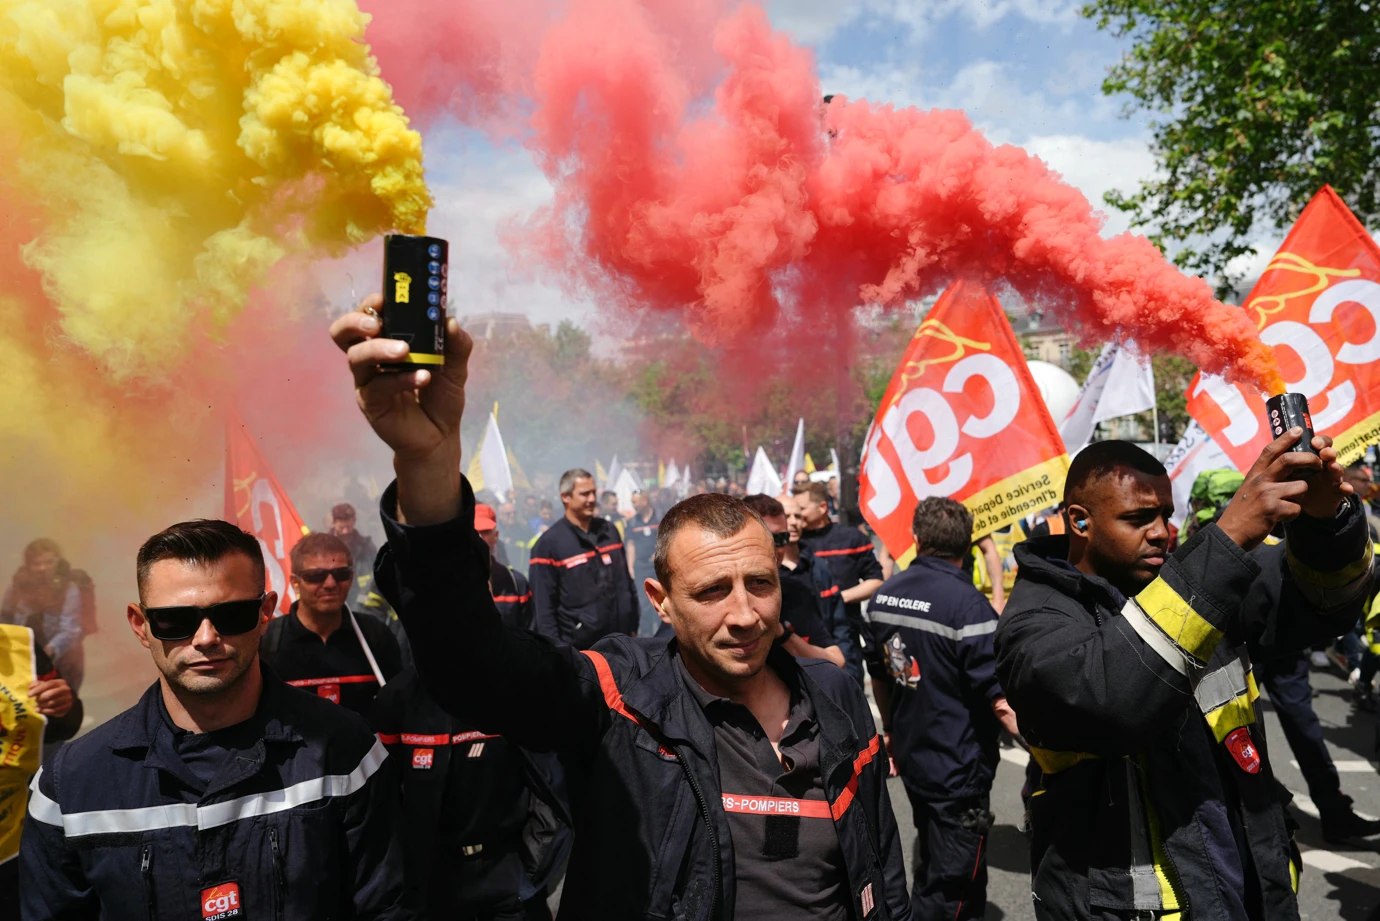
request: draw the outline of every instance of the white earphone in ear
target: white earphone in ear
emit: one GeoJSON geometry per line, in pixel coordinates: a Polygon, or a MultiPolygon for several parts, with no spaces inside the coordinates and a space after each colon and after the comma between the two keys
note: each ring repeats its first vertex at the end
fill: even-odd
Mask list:
{"type": "Polygon", "coordinates": [[[1080,518],[1074,522],[1074,526],[1079,529],[1083,529],[1087,527],[1088,522],[1086,518],[1080,518]]]}

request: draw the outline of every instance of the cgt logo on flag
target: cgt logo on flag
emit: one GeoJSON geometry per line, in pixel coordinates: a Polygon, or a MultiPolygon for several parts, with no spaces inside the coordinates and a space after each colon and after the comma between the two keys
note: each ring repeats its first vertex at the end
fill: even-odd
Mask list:
{"type": "Polygon", "coordinates": [[[202,890],[200,900],[203,912],[203,921],[218,921],[222,919],[237,918],[243,916],[239,888],[237,882],[228,882],[202,890]]]}
{"type": "MultiPolygon", "coordinates": [[[[1335,192],[1326,185],[1309,203],[1246,300],[1244,308],[1257,324],[1261,340],[1275,349],[1288,390],[1302,393],[1311,404],[1314,432],[1332,437],[1342,464],[1352,463],[1380,438],[1380,249],[1335,192]]],[[[1272,438],[1270,427],[1260,421],[1266,417],[1265,400],[1252,388],[1200,373],[1186,394],[1189,413],[1241,470],[1247,470],[1272,438]]]]}
{"type": "Polygon", "coordinates": [[[918,501],[931,496],[949,497],[964,503],[974,516],[974,540],[1059,501],[1069,461],[1063,443],[1031,375],[1020,346],[997,300],[981,286],[959,281],[944,292],[912,338],[882,400],[864,446],[859,495],[862,512],[897,560],[907,560],[913,547],[911,521],[918,501]]]}

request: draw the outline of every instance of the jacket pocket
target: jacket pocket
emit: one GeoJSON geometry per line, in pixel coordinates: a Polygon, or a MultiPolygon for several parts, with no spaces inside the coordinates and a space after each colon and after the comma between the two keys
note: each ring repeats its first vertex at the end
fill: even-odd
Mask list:
{"type": "Polygon", "coordinates": [[[271,856],[274,893],[274,917],[280,921],[285,917],[287,895],[283,859],[280,846],[278,831],[276,827],[269,827],[268,832],[271,856]]]}

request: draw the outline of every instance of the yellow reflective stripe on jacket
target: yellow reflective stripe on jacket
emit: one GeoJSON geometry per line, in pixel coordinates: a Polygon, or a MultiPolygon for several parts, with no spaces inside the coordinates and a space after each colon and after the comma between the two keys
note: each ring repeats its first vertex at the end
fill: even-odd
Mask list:
{"type": "Polygon", "coordinates": [[[1297,581],[1305,581],[1322,589],[1337,589],[1357,581],[1369,572],[1373,555],[1373,545],[1368,544],[1366,553],[1362,559],[1355,561],[1339,570],[1331,571],[1315,569],[1299,561],[1290,548],[1286,548],[1287,559],[1291,572],[1297,581]]]}
{"type": "Polygon", "coordinates": [[[1237,657],[1202,678],[1195,689],[1195,698],[1216,739],[1220,743],[1234,730],[1255,722],[1254,701],[1260,696],[1245,646],[1237,650],[1237,657]]]}
{"type": "MultiPolygon", "coordinates": [[[[1164,921],[1168,918],[1179,918],[1178,911],[1181,907],[1178,884],[1164,849],[1158,817],[1150,802],[1146,784],[1141,784],[1142,800],[1148,822],[1156,877],[1160,886],[1162,910],[1175,913],[1160,916],[1158,921],[1164,921]]],[[[1145,755],[1139,755],[1135,759],[1140,768],[1141,776],[1148,774],[1145,755]]]]}
{"type": "Polygon", "coordinates": [[[1069,752],[1046,749],[1031,745],[1030,753],[1044,774],[1057,774],[1070,768],[1083,761],[1101,757],[1094,754],[1082,752],[1069,752]]]}
{"type": "Polygon", "coordinates": [[[1151,620],[1171,639],[1180,647],[1202,662],[1209,660],[1224,634],[1196,612],[1191,605],[1162,579],[1158,578],[1134,598],[1136,602],[1151,620]]]}

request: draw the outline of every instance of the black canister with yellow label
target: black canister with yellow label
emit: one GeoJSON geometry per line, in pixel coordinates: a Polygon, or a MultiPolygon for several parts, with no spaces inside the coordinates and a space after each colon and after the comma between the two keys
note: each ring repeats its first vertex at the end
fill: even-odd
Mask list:
{"type": "Polygon", "coordinates": [[[392,234],[384,237],[383,336],[407,342],[411,350],[406,361],[387,364],[387,368],[401,370],[428,368],[444,365],[447,290],[448,286],[448,241],[428,236],[392,234]]]}

